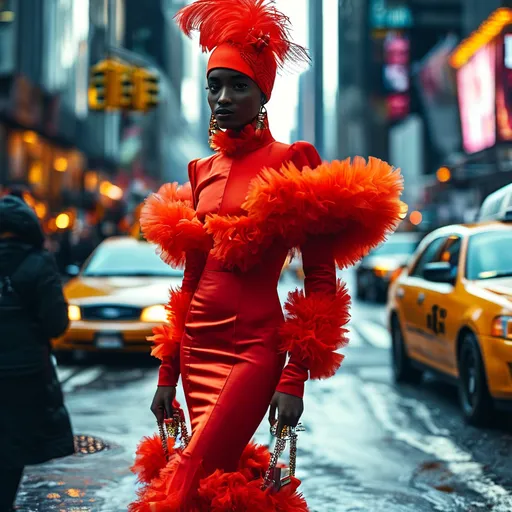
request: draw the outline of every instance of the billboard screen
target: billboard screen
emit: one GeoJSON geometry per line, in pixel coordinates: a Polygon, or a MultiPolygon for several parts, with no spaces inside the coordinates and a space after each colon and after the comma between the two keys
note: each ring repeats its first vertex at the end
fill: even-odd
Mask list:
{"type": "Polygon", "coordinates": [[[496,81],[495,75],[496,69],[496,46],[491,43],[482,48],[465,64],[457,71],[457,82],[463,142],[463,147],[467,153],[475,153],[491,147],[496,143],[495,87],[496,81]]]}
{"type": "Polygon", "coordinates": [[[449,64],[449,59],[458,42],[456,36],[449,35],[432,49],[419,65],[415,67],[415,80],[423,106],[432,142],[442,157],[460,151],[462,143],[461,134],[455,77],[449,64]]]}
{"type": "Polygon", "coordinates": [[[384,43],[383,82],[384,89],[387,95],[387,102],[388,118],[391,120],[397,120],[405,118],[409,114],[410,92],[410,42],[406,35],[393,31],[389,31],[385,38],[384,43]]]}
{"type": "Polygon", "coordinates": [[[497,47],[498,54],[497,57],[496,83],[496,110],[497,120],[498,140],[502,142],[507,142],[512,141],[512,34],[508,33],[501,38],[497,47]]]}

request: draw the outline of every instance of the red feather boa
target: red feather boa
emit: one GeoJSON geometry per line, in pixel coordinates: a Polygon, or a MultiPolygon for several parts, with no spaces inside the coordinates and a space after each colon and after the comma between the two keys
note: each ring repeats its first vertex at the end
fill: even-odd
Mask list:
{"type": "Polygon", "coordinates": [[[167,312],[167,323],[153,328],[153,336],[148,337],[148,341],[152,341],[154,344],[152,350],[151,355],[161,360],[168,356],[175,357],[179,350],[184,331],[186,318],[190,305],[192,294],[184,291],[180,288],[175,289],[171,288],[169,294],[169,300],[165,308],[167,312]]]}
{"type": "Polygon", "coordinates": [[[285,307],[287,318],[280,330],[282,342],[281,350],[295,355],[301,360],[307,361],[311,379],[318,379],[327,378],[334,375],[343,360],[344,356],[335,352],[349,343],[346,337],[347,329],[343,328],[349,322],[350,297],[345,286],[339,281],[337,285],[336,295],[332,296],[316,293],[306,298],[303,291],[296,290],[289,294],[285,307]]]}
{"type": "Polygon", "coordinates": [[[190,184],[180,187],[175,183],[169,183],[162,186],[157,193],[153,194],[147,198],[141,212],[140,219],[141,230],[146,240],[159,246],[161,259],[174,267],[182,267],[185,262],[186,252],[195,249],[207,251],[211,248],[211,239],[205,231],[202,223],[197,219],[192,203],[190,184]]]}

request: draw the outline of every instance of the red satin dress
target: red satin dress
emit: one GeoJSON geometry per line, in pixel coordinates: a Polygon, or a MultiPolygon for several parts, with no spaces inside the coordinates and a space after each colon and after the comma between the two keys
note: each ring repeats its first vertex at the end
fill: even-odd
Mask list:
{"type": "MultiPolygon", "coordinates": [[[[308,374],[307,362],[291,358],[285,367],[285,355],[278,351],[278,330],[284,319],[277,291],[278,280],[287,254],[287,247],[275,242],[263,255],[260,262],[245,272],[236,268],[229,270],[210,254],[198,251],[188,252],[182,289],[193,294],[185,325],[179,358],[165,359],[160,367],[159,386],[176,385],[180,372],[192,426],[191,440],[173,474],[169,491],[183,496],[183,503],[201,478],[219,469],[228,472],[236,471],[240,457],[265,415],[275,390],[302,397],[308,374]]],[[[207,215],[216,213],[226,216],[243,214],[241,206],[247,194],[249,183],[265,167],[279,169],[284,162],[292,162],[300,169],[306,166],[314,168],[322,162],[314,147],[304,142],[287,145],[275,141],[267,129],[263,138],[230,156],[219,152],[212,157],[191,162],[189,172],[194,204],[199,220],[203,222],[207,215]]],[[[317,292],[335,295],[336,288],[335,263],[328,243],[322,238],[308,240],[301,248],[302,252],[306,295],[317,292]]]]}

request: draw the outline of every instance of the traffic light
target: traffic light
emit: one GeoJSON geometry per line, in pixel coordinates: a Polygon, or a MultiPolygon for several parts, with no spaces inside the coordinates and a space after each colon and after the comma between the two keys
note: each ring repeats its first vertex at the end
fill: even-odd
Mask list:
{"type": "Polygon", "coordinates": [[[95,66],[91,70],[88,94],[89,109],[93,110],[104,110],[107,106],[107,96],[106,92],[107,88],[107,79],[105,62],[101,62],[95,66]]]}
{"type": "Polygon", "coordinates": [[[158,74],[143,68],[138,68],[133,71],[133,109],[136,111],[141,111],[146,112],[158,105],[159,101],[159,79],[158,74]]]}
{"type": "Polygon", "coordinates": [[[89,109],[94,110],[130,110],[142,112],[147,112],[159,104],[159,77],[157,73],[144,68],[135,68],[121,61],[108,58],[92,67],[89,89],[89,109]]]}
{"type": "Polygon", "coordinates": [[[106,59],[91,68],[91,76],[89,88],[89,108],[93,110],[108,110],[127,109],[131,107],[132,103],[133,85],[131,76],[132,74],[132,67],[118,60],[112,59],[106,59]]]}
{"type": "Polygon", "coordinates": [[[119,105],[124,109],[128,109],[132,107],[134,87],[133,88],[132,73],[132,68],[123,70],[121,73],[120,80],[119,105]]]}

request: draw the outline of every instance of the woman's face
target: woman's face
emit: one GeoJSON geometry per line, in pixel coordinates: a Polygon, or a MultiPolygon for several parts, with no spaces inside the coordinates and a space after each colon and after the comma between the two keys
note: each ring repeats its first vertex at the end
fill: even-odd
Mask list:
{"type": "Polygon", "coordinates": [[[228,129],[239,130],[256,118],[262,104],[262,94],[260,89],[252,79],[242,73],[229,69],[219,68],[211,71],[208,76],[208,101],[212,112],[218,124],[221,129],[228,129]]]}

